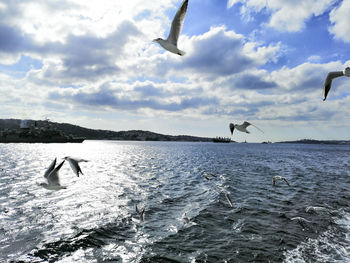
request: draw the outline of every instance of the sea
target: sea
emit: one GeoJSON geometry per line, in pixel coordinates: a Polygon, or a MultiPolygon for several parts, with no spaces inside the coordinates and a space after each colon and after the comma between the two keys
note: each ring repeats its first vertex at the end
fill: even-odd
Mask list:
{"type": "Polygon", "coordinates": [[[269,144],[249,143],[172,142],[85,141],[80,144],[0,144],[0,262],[138,262],[143,263],[208,262],[350,262],[350,145],[269,144]],[[39,183],[45,182],[44,173],[54,158],[59,163],[65,155],[90,160],[80,163],[83,174],[77,178],[67,161],[60,170],[60,183],[68,188],[55,191],[44,189],[39,183]],[[274,186],[272,180],[273,176],[282,176],[288,181],[278,180],[274,186]],[[144,221],[136,210],[136,205],[139,211],[144,210],[144,221]],[[228,195],[232,201],[232,207],[227,199],[228,195]]]}

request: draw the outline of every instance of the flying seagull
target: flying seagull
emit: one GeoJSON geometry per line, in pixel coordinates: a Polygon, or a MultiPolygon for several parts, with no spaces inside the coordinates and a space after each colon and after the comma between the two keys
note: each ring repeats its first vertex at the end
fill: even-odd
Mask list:
{"type": "Polygon", "coordinates": [[[232,136],[234,129],[238,129],[236,130],[247,133],[251,133],[247,130],[247,127],[251,125],[252,126],[253,126],[262,132],[264,132],[256,126],[246,121],[244,123],[239,125],[240,124],[236,124],[230,123],[229,126],[231,133],[232,136]]]}
{"type": "Polygon", "coordinates": [[[59,171],[63,164],[64,164],[65,160],[64,160],[56,167],[55,168],[56,162],[56,157],[52,162],[48,168],[45,172],[44,176],[47,180],[48,183],[42,183],[39,185],[49,190],[55,190],[66,189],[66,187],[65,186],[61,186],[59,180],[59,171]]]}
{"type": "Polygon", "coordinates": [[[140,221],[144,221],[144,219],[145,207],[143,207],[140,211],[139,208],[137,206],[136,204],[136,208],[135,206],[137,214],[139,215],[140,221]]]}
{"type": "Polygon", "coordinates": [[[277,180],[282,180],[286,182],[289,187],[290,185],[286,179],[287,178],[285,178],[281,176],[274,176],[272,179],[272,183],[274,187],[275,185],[277,180]]]}
{"type": "Polygon", "coordinates": [[[224,194],[230,206],[233,207],[233,203],[231,198],[229,194],[227,193],[229,192],[224,192],[224,194]]]}
{"type": "Polygon", "coordinates": [[[212,179],[210,178],[213,177],[217,177],[217,175],[211,173],[205,172],[204,171],[203,176],[204,178],[208,180],[212,179]]]}
{"type": "Polygon", "coordinates": [[[181,5],[176,14],[172,22],[171,29],[167,39],[165,40],[161,38],[154,39],[153,41],[158,43],[165,49],[173,53],[177,54],[181,56],[185,55],[185,52],[178,49],[177,46],[178,39],[182,29],[187,9],[188,4],[188,0],[184,0],[181,5]]]}
{"type": "Polygon", "coordinates": [[[186,224],[190,223],[190,219],[187,217],[187,213],[185,212],[183,219],[184,220],[186,224]]]}
{"type": "Polygon", "coordinates": [[[328,212],[328,209],[324,207],[316,206],[308,206],[307,208],[306,206],[305,212],[312,213],[310,212],[314,212],[317,213],[318,211],[327,212],[328,212]]]}
{"type": "Polygon", "coordinates": [[[339,77],[344,76],[350,77],[350,67],[346,67],[343,71],[339,71],[329,72],[324,83],[323,94],[323,101],[325,101],[327,97],[328,93],[329,92],[331,88],[332,80],[339,77]]]}
{"type": "Polygon", "coordinates": [[[78,159],[67,156],[68,157],[64,157],[64,159],[68,161],[73,171],[77,176],[78,177],[79,177],[79,173],[83,174],[80,167],[78,163],[81,162],[87,162],[87,160],[82,159],[78,159]]]}
{"type": "Polygon", "coordinates": [[[308,223],[312,223],[312,222],[302,217],[294,217],[292,218],[291,219],[291,220],[296,222],[300,225],[301,225],[303,229],[305,229],[307,224],[308,223]]]}

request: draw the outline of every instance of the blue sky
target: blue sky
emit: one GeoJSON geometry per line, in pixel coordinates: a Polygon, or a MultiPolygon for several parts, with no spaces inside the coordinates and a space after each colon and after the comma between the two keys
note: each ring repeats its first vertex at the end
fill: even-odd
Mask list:
{"type": "Polygon", "coordinates": [[[350,0],[190,0],[178,47],[187,53],[182,57],[165,51],[151,40],[160,37],[167,38],[172,18],[182,2],[173,0],[151,1],[131,0],[127,1],[95,0],[90,1],[74,0],[44,0],[8,1],[0,0],[0,114],[0,118],[42,119],[48,117],[53,121],[70,123],[90,128],[121,130],[139,129],[174,135],[182,134],[211,137],[230,135],[228,126],[230,122],[239,123],[248,121],[263,129],[264,134],[250,126],[251,134],[234,133],[233,140],[250,142],[292,140],[307,138],[322,139],[350,139],[350,78],[336,79],[326,101],[322,102],[322,86],[328,72],[342,69],[350,64],[350,0]]]}

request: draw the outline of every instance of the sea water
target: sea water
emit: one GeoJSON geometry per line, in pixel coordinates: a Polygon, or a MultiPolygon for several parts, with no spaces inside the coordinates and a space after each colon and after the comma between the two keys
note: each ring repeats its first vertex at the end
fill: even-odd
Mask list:
{"type": "Polygon", "coordinates": [[[350,146],[342,145],[267,144],[233,143],[225,144],[215,143],[99,141],[86,141],[81,144],[0,144],[0,262],[350,262],[350,146]],[[66,161],[60,172],[60,182],[68,188],[53,192],[38,185],[46,180],[42,175],[55,157],[59,163],[66,155],[90,160],[79,164],[84,174],[77,177],[66,161]],[[145,220],[141,221],[135,209],[136,204],[140,208],[145,208],[145,220]],[[284,176],[290,184],[280,181],[272,186],[272,176],[284,176]],[[232,208],[226,200],[225,193],[229,194],[233,202],[232,208]],[[209,181],[202,176],[207,173],[214,174],[209,181]],[[303,217],[305,221],[291,220],[296,217],[303,217]],[[322,207],[315,210],[309,207],[322,207]]]}

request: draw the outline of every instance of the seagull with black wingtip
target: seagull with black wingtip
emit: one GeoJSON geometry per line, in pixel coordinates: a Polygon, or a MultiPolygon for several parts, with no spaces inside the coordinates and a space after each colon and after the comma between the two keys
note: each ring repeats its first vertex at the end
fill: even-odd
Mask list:
{"type": "Polygon", "coordinates": [[[264,132],[256,126],[246,121],[242,124],[238,124],[230,123],[229,126],[231,134],[232,136],[235,129],[242,132],[249,133],[250,133],[247,129],[247,127],[251,125],[252,126],[253,126],[262,132],[264,132]]]}
{"type": "Polygon", "coordinates": [[[282,180],[285,181],[288,186],[290,186],[290,185],[286,178],[281,176],[274,176],[272,179],[272,183],[274,187],[276,185],[276,181],[278,180],[282,180]]]}
{"type": "Polygon", "coordinates": [[[325,101],[327,97],[329,91],[330,91],[332,83],[332,80],[339,77],[344,76],[350,77],[350,67],[346,67],[343,71],[336,71],[330,72],[328,73],[324,83],[323,94],[323,101],[325,101]]]}
{"type": "Polygon", "coordinates": [[[59,175],[59,171],[63,164],[64,164],[65,160],[63,160],[56,168],[56,158],[55,158],[45,172],[44,175],[47,181],[47,183],[40,183],[40,187],[41,186],[49,190],[55,190],[66,189],[66,186],[61,186],[60,184],[59,175]]]}
{"type": "Polygon", "coordinates": [[[176,14],[172,22],[170,32],[167,39],[165,40],[161,38],[154,39],[153,42],[157,42],[158,43],[165,49],[173,53],[177,54],[181,56],[185,55],[185,52],[178,49],[177,44],[180,33],[181,33],[187,9],[188,4],[188,0],[184,0],[181,5],[176,14]]]}
{"type": "Polygon", "coordinates": [[[83,174],[83,173],[79,165],[79,162],[88,162],[87,160],[74,158],[67,156],[62,159],[64,159],[68,161],[73,171],[77,176],[78,177],[79,177],[79,173],[83,174]]]}

